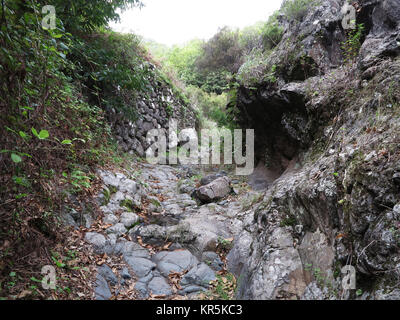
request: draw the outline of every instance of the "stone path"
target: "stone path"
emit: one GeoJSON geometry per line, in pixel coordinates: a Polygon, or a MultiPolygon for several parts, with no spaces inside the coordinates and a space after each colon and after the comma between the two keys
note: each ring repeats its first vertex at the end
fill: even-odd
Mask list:
{"type": "Polygon", "coordinates": [[[85,238],[93,247],[95,254],[121,257],[123,265],[117,273],[105,264],[99,267],[95,288],[96,299],[110,299],[117,284],[121,287],[127,280],[134,279],[138,299],[146,299],[152,296],[172,297],[177,295],[193,297],[209,288],[210,281],[216,280],[216,273],[225,266],[216,252],[221,239],[233,238],[241,231],[243,222],[242,203],[224,200],[200,206],[192,197],[195,186],[192,177],[194,173],[192,168],[179,169],[168,166],[154,166],[142,163],[132,176],[104,171],[99,172],[104,184],[104,190],[97,200],[102,204],[101,209],[104,214],[103,223],[108,226],[103,233],[87,232],[85,238]],[[171,281],[171,277],[180,279],[174,285],[171,281]],[[161,252],[152,248],[162,248],[161,252]]]}

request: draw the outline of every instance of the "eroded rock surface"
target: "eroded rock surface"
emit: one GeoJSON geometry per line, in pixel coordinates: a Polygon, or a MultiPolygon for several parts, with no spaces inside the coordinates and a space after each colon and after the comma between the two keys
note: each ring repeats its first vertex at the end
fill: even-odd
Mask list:
{"type": "Polygon", "coordinates": [[[270,69],[274,65],[276,81],[262,81],[250,89],[243,85],[238,92],[239,122],[243,128],[254,128],[256,136],[256,153],[259,166],[267,168],[269,175],[277,177],[272,181],[267,179],[263,200],[244,221],[243,229],[228,257],[229,268],[241,281],[238,297],[251,299],[390,299],[397,296],[395,280],[399,278],[400,266],[399,262],[400,248],[398,237],[399,231],[397,211],[400,198],[398,179],[400,157],[398,147],[400,128],[399,120],[400,80],[399,2],[390,0],[357,1],[357,25],[363,23],[365,32],[360,41],[360,53],[350,63],[340,45],[349,36],[341,26],[342,18],[340,11],[345,1],[335,0],[321,2],[307,12],[301,21],[289,21],[283,16],[279,17],[285,30],[283,41],[275,48],[268,61],[270,69]],[[356,290],[343,290],[341,268],[350,264],[356,269],[357,285],[356,290]]]}
{"type": "MultiPolygon", "coordinates": [[[[216,273],[225,266],[216,252],[220,239],[232,238],[239,229],[242,222],[240,215],[241,205],[234,202],[227,202],[224,207],[214,204],[199,206],[189,193],[182,193],[180,179],[182,173],[179,168],[141,164],[136,170],[142,173],[134,178],[129,178],[127,174],[102,171],[98,173],[103,180],[104,188],[99,195],[98,202],[104,215],[101,221],[108,226],[103,233],[87,232],[84,239],[92,245],[96,254],[122,257],[125,266],[117,275],[105,264],[98,269],[99,275],[95,285],[97,299],[107,299],[111,298],[110,287],[114,290],[123,283],[118,280],[134,278],[136,282],[134,287],[140,299],[145,299],[152,296],[195,295],[208,289],[211,281],[216,280],[216,273]],[[169,276],[177,273],[182,275],[179,290],[170,283],[169,276]],[[162,247],[169,243],[168,249],[153,252],[142,245],[157,247],[162,247]],[[149,221],[139,215],[144,210],[149,221]],[[138,183],[140,180],[146,184],[138,183]]],[[[223,181],[230,191],[229,178],[223,177],[223,181]]]]}

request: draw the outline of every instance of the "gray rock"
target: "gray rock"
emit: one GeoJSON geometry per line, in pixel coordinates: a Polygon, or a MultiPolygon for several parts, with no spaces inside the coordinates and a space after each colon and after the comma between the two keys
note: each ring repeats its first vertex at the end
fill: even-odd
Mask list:
{"type": "Polygon", "coordinates": [[[144,157],[145,156],[145,152],[143,147],[139,140],[135,138],[132,141],[130,148],[137,153],[140,157],[144,157]]]}
{"type": "Polygon", "coordinates": [[[193,285],[193,286],[189,285],[190,286],[187,286],[180,291],[179,292],[180,295],[185,295],[194,293],[203,292],[207,290],[206,288],[199,286],[197,286],[193,285]]]}
{"type": "Polygon", "coordinates": [[[105,185],[110,186],[112,186],[118,189],[119,183],[120,183],[120,179],[116,177],[114,173],[106,171],[99,171],[100,176],[102,179],[105,185]]]}
{"type": "Polygon", "coordinates": [[[154,125],[152,123],[148,122],[144,122],[142,127],[145,132],[146,132],[153,129],[154,127],[154,125]]]}
{"type": "Polygon", "coordinates": [[[138,188],[136,182],[132,180],[125,177],[121,179],[119,183],[119,189],[120,191],[131,195],[136,193],[138,188]]]}
{"type": "Polygon", "coordinates": [[[371,224],[365,233],[363,241],[357,246],[356,251],[358,258],[357,270],[364,274],[371,275],[381,272],[386,272],[391,270],[392,276],[400,276],[399,264],[400,256],[398,252],[399,242],[398,243],[400,221],[394,212],[393,213],[380,216],[371,224]]]}
{"type": "Polygon", "coordinates": [[[103,235],[96,233],[90,232],[85,234],[85,240],[93,246],[95,252],[99,254],[103,253],[104,249],[104,247],[106,244],[106,239],[103,235]]]}
{"type": "Polygon", "coordinates": [[[178,201],[179,207],[184,209],[189,207],[193,207],[197,206],[197,202],[191,199],[179,199],[178,201]]]}
{"type": "Polygon", "coordinates": [[[398,204],[396,204],[393,209],[394,214],[395,213],[397,221],[398,220],[400,220],[400,203],[398,204]]]}
{"type": "Polygon", "coordinates": [[[393,176],[392,178],[394,183],[398,186],[400,186],[400,172],[396,172],[393,176]]]}
{"type": "Polygon", "coordinates": [[[227,258],[227,264],[228,270],[232,273],[238,278],[241,276],[243,271],[244,271],[244,267],[247,263],[248,259],[248,253],[250,252],[250,248],[253,241],[251,235],[247,231],[243,231],[237,239],[234,244],[232,250],[228,253],[227,258]]]}
{"type": "Polygon", "coordinates": [[[141,278],[147,276],[150,272],[156,268],[156,264],[149,260],[144,258],[132,256],[124,256],[124,258],[126,262],[130,267],[133,271],[137,277],[141,278]]]}
{"type": "Polygon", "coordinates": [[[166,205],[165,208],[166,214],[173,216],[177,216],[183,213],[183,212],[181,208],[178,204],[168,204],[170,205],[166,205]]]}
{"type": "Polygon", "coordinates": [[[112,286],[116,286],[118,283],[118,279],[110,267],[106,265],[103,265],[97,268],[99,274],[112,286]]]}
{"type": "Polygon", "coordinates": [[[86,213],[82,215],[83,225],[84,223],[85,228],[89,229],[93,224],[94,220],[91,214],[92,213],[86,213]]]}
{"type": "Polygon", "coordinates": [[[301,244],[298,248],[299,255],[300,255],[303,266],[311,265],[312,270],[319,270],[320,276],[324,277],[324,281],[329,282],[333,282],[333,267],[335,259],[335,253],[332,247],[328,245],[328,241],[325,235],[318,230],[316,232],[312,233],[309,232],[305,235],[301,244]]]}
{"type": "Polygon", "coordinates": [[[184,181],[183,181],[179,188],[179,192],[183,194],[192,194],[195,189],[196,189],[195,186],[194,182],[191,180],[186,180],[184,181]]]}
{"type": "Polygon", "coordinates": [[[173,294],[173,292],[170,286],[164,278],[160,277],[155,277],[149,282],[148,286],[148,290],[154,295],[162,295],[169,296],[173,294]]]}
{"type": "Polygon", "coordinates": [[[159,199],[157,197],[153,196],[147,196],[147,200],[151,203],[149,204],[152,204],[157,207],[162,207],[162,206],[159,199]]]}
{"type": "Polygon", "coordinates": [[[293,247],[293,238],[289,235],[287,230],[283,228],[278,228],[273,231],[269,240],[270,240],[271,246],[273,248],[288,248],[293,247]]]}
{"type": "Polygon", "coordinates": [[[252,242],[247,238],[251,235],[245,233],[238,239],[243,242],[240,246],[236,242],[233,251],[235,253],[228,255],[228,268],[232,268],[235,274],[240,280],[238,292],[238,298],[243,299],[269,300],[273,299],[277,299],[281,297],[290,298],[294,297],[298,298],[302,296],[306,287],[306,280],[304,276],[303,267],[298,251],[293,246],[293,240],[291,234],[284,227],[274,234],[273,241],[269,239],[270,234],[260,235],[252,242]],[[250,242],[253,250],[245,251],[250,242]],[[236,257],[240,260],[237,261],[231,260],[236,257]]]}
{"type": "Polygon", "coordinates": [[[202,257],[202,261],[212,268],[213,270],[218,271],[222,270],[224,266],[224,264],[220,258],[219,255],[214,252],[204,252],[202,257]]]}
{"type": "Polygon", "coordinates": [[[108,240],[107,238],[106,243],[105,245],[102,253],[105,253],[110,256],[114,254],[116,243],[116,236],[114,235],[109,235],[108,240]]]}
{"type": "Polygon", "coordinates": [[[145,299],[147,299],[149,295],[147,287],[147,284],[142,282],[137,282],[134,287],[135,289],[139,294],[140,298],[145,299]]]}
{"type": "Polygon", "coordinates": [[[230,181],[228,177],[222,177],[215,180],[209,184],[205,186],[200,187],[197,191],[197,196],[202,202],[206,203],[215,201],[220,199],[226,196],[230,193],[231,189],[230,185],[230,181]]]}
{"type": "Polygon", "coordinates": [[[123,192],[119,191],[118,191],[110,197],[110,203],[106,206],[113,212],[117,211],[116,210],[112,210],[113,208],[112,204],[113,205],[116,206],[116,204],[121,204],[119,203],[127,199],[127,197],[123,192]]]}
{"type": "Polygon", "coordinates": [[[120,274],[122,278],[126,280],[130,280],[132,277],[128,269],[129,268],[124,267],[126,268],[123,268],[120,274]]]}
{"type": "Polygon", "coordinates": [[[198,264],[197,258],[192,255],[188,250],[181,250],[183,251],[163,252],[158,253],[152,258],[157,264],[158,269],[164,277],[168,277],[172,273],[176,272],[180,273],[191,269],[198,264]]]}
{"type": "Polygon", "coordinates": [[[138,282],[141,282],[147,284],[156,276],[159,276],[160,275],[156,269],[155,271],[150,273],[144,277],[138,279],[138,282]]]}
{"type": "Polygon", "coordinates": [[[302,297],[301,296],[301,300],[324,300],[327,298],[325,294],[318,286],[315,282],[311,282],[307,287],[302,297]]]}
{"type": "Polygon", "coordinates": [[[201,257],[202,252],[209,251],[216,251],[217,249],[219,238],[226,239],[232,237],[231,228],[233,225],[232,220],[222,215],[224,211],[222,207],[220,207],[215,204],[202,205],[199,209],[193,209],[193,214],[186,215],[182,223],[187,224],[189,232],[195,239],[191,245],[191,249],[201,257]]]}
{"type": "Polygon", "coordinates": [[[113,214],[107,214],[103,219],[103,223],[108,224],[114,225],[118,223],[119,219],[113,214]]]}
{"type": "Polygon", "coordinates": [[[125,256],[132,256],[141,258],[150,259],[150,256],[149,251],[144,248],[137,243],[135,242],[128,241],[124,241],[119,249],[120,254],[122,254],[125,256]]]}
{"type": "Polygon", "coordinates": [[[117,223],[117,224],[107,229],[106,232],[109,234],[115,234],[116,236],[120,236],[126,233],[127,231],[127,230],[124,225],[125,224],[119,223],[117,223]]]}
{"type": "Polygon", "coordinates": [[[130,228],[139,222],[139,216],[131,212],[123,212],[120,219],[121,223],[126,227],[124,228],[130,228]]]}
{"type": "Polygon", "coordinates": [[[63,216],[64,222],[68,225],[70,225],[76,227],[83,226],[88,229],[90,228],[94,221],[90,211],[83,210],[79,212],[74,209],[69,209],[63,216]]]}
{"type": "Polygon", "coordinates": [[[201,286],[207,288],[209,287],[211,281],[215,281],[216,277],[214,271],[208,266],[204,263],[202,263],[197,266],[193,268],[183,277],[181,281],[181,285],[196,285],[201,286]]]}
{"type": "Polygon", "coordinates": [[[108,285],[107,281],[99,274],[98,274],[96,279],[95,288],[95,299],[98,300],[109,300],[112,296],[112,294],[108,285]]]}
{"type": "Polygon", "coordinates": [[[62,220],[67,226],[71,226],[75,228],[75,229],[78,228],[78,225],[71,214],[67,212],[62,215],[62,220]]]}
{"type": "Polygon", "coordinates": [[[400,300],[400,289],[394,288],[387,288],[383,289],[380,289],[375,292],[374,297],[375,300],[400,300]]]}
{"type": "Polygon", "coordinates": [[[165,227],[157,225],[152,225],[142,226],[137,229],[137,234],[141,236],[146,243],[153,244],[161,244],[167,241],[176,242],[182,244],[187,244],[192,242],[196,239],[196,235],[192,233],[190,229],[188,224],[184,223],[168,227],[165,227]]]}
{"type": "Polygon", "coordinates": [[[148,212],[153,213],[161,213],[163,209],[162,208],[161,206],[157,206],[151,203],[152,204],[149,204],[148,208],[148,212]]]}
{"type": "Polygon", "coordinates": [[[278,293],[281,294],[284,292],[291,297],[293,295],[300,296],[305,287],[305,281],[303,277],[303,267],[298,252],[293,248],[285,248],[285,249],[274,251],[264,256],[264,264],[259,265],[252,276],[250,288],[250,295],[252,299],[263,300],[276,299],[278,293]],[[292,288],[287,286],[285,279],[292,279],[293,282],[297,287],[300,283],[300,288],[296,287],[292,288]],[[298,273],[299,277],[293,275],[298,273]]]}
{"type": "Polygon", "coordinates": [[[393,32],[390,34],[388,34],[384,37],[380,37],[372,36],[367,38],[363,44],[360,51],[360,68],[363,70],[369,68],[378,62],[386,56],[395,55],[400,54],[400,46],[398,40],[396,40],[397,32],[393,32]]]}

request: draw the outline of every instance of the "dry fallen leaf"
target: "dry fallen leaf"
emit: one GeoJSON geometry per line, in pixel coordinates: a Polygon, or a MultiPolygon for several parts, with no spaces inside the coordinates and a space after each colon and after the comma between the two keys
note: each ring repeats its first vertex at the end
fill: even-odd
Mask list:
{"type": "Polygon", "coordinates": [[[207,296],[203,293],[202,293],[198,295],[198,299],[200,300],[204,300],[206,297],[207,296]]]}
{"type": "Polygon", "coordinates": [[[180,282],[182,278],[188,271],[186,271],[182,273],[174,272],[170,273],[168,277],[170,282],[172,285],[175,292],[179,290],[182,290],[182,288],[180,284],[180,282]]]}
{"type": "Polygon", "coordinates": [[[151,293],[150,296],[150,300],[162,299],[166,298],[166,295],[155,295],[151,293]]]}
{"type": "Polygon", "coordinates": [[[163,246],[163,250],[168,250],[169,248],[172,244],[172,242],[169,242],[169,243],[163,246]]]}
{"type": "Polygon", "coordinates": [[[336,239],[340,239],[346,237],[346,234],[342,233],[339,233],[336,237],[336,239]]]}
{"type": "Polygon", "coordinates": [[[384,149],[380,151],[379,150],[379,155],[382,156],[386,156],[388,153],[388,151],[384,149]]]}

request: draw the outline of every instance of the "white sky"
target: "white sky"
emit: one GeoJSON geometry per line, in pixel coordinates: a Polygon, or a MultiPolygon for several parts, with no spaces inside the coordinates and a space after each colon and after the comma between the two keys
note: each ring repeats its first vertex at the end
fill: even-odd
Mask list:
{"type": "Polygon", "coordinates": [[[209,39],[217,32],[219,27],[228,26],[241,28],[252,25],[259,21],[266,21],[269,16],[276,10],[280,8],[282,0],[141,0],[146,5],[141,9],[135,8],[125,12],[121,15],[121,23],[117,24],[114,23],[110,24],[113,30],[121,32],[133,32],[142,36],[147,39],[151,39],[166,45],[181,44],[194,38],[205,39],[209,39]]]}

